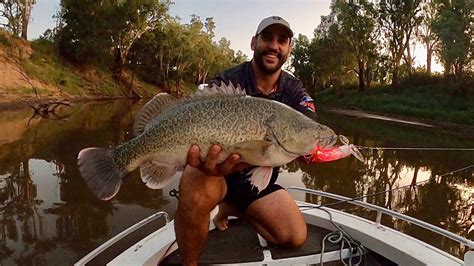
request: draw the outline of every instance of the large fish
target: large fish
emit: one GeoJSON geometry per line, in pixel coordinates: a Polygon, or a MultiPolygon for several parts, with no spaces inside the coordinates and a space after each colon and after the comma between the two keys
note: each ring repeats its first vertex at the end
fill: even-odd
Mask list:
{"type": "Polygon", "coordinates": [[[334,146],[338,137],[330,128],[314,121],[297,111],[282,103],[266,99],[247,96],[241,88],[223,84],[219,87],[213,87],[197,93],[190,99],[178,100],[171,95],[162,93],[157,95],[142,108],[137,116],[133,130],[136,137],[128,142],[112,148],[85,148],[78,155],[79,171],[91,190],[100,198],[106,200],[111,198],[118,192],[124,177],[139,166],[142,180],[148,187],[158,189],[166,186],[175,172],[182,169],[186,164],[187,153],[192,144],[199,144],[201,152],[200,156],[203,160],[212,144],[219,144],[223,147],[217,162],[223,162],[231,153],[239,153],[241,162],[257,166],[251,173],[250,182],[260,190],[266,187],[271,179],[272,167],[283,165],[301,156],[311,156],[317,150],[328,150],[334,146]]]}

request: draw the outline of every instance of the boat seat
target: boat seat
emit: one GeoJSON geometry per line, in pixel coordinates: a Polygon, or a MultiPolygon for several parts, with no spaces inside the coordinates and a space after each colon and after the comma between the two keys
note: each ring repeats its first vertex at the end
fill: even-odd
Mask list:
{"type": "MultiPolygon", "coordinates": [[[[199,265],[212,264],[239,263],[264,261],[264,257],[263,250],[269,250],[273,259],[277,259],[302,256],[321,253],[321,240],[331,231],[312,225],[308,225],[308,238],[301,248],[286,248],[272,245],[267,247],[261,247],[258,236],[251,225],[239,219],[229,219],[230,227],[224,231],[220,231],[216,229],[209,232],[208,239],[199,261],[199,265]]],[[[164,259],[161,265],[181,265],[182,261],[178,249],[164,259]]],[[[339,250],[341,246],[327,242],[325,246],[325,252],[339,250]]]]}

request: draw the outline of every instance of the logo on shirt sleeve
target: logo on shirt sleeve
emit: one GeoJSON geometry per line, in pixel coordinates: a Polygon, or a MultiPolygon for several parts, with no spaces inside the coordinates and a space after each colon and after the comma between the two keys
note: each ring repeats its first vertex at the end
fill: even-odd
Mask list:
{"type": "Polygon", "coordinates": [[[309,96],[304,96],[301,101],[300,104],[300,105],[313,112],[315,112],[315,107],[313,99],[309,96]]]}

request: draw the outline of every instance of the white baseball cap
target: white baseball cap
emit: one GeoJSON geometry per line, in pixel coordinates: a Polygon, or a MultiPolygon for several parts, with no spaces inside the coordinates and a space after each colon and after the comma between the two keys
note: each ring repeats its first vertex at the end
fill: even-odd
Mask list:
{"type": "Polygon", "coordinates": [[[278,16],[271,16],[266,18],[261,21],[257,28],[256,35],[260,34],[263,30],[272,25],[277,24],[284,26],[288,30],[290,34],[290,38],[292,38],[294,34],[290,27],[289,23],[285,20],[282,18],[278,16]]]}

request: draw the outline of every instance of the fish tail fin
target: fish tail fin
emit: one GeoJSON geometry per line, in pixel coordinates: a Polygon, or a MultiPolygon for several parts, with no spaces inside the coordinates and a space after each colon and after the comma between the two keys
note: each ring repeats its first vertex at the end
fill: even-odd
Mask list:
{"type": "Polygon", "coordinates": [[[80,151],[78,155],[78,165],[81,176],[83,177],[91,191],[99,198],[103,200],[109,200],[117,194],[121,185],[123,177],[125,177],[128,173],[117,166],[112,157],[113,149],[95,148],[87,148],[80,151]]]}

